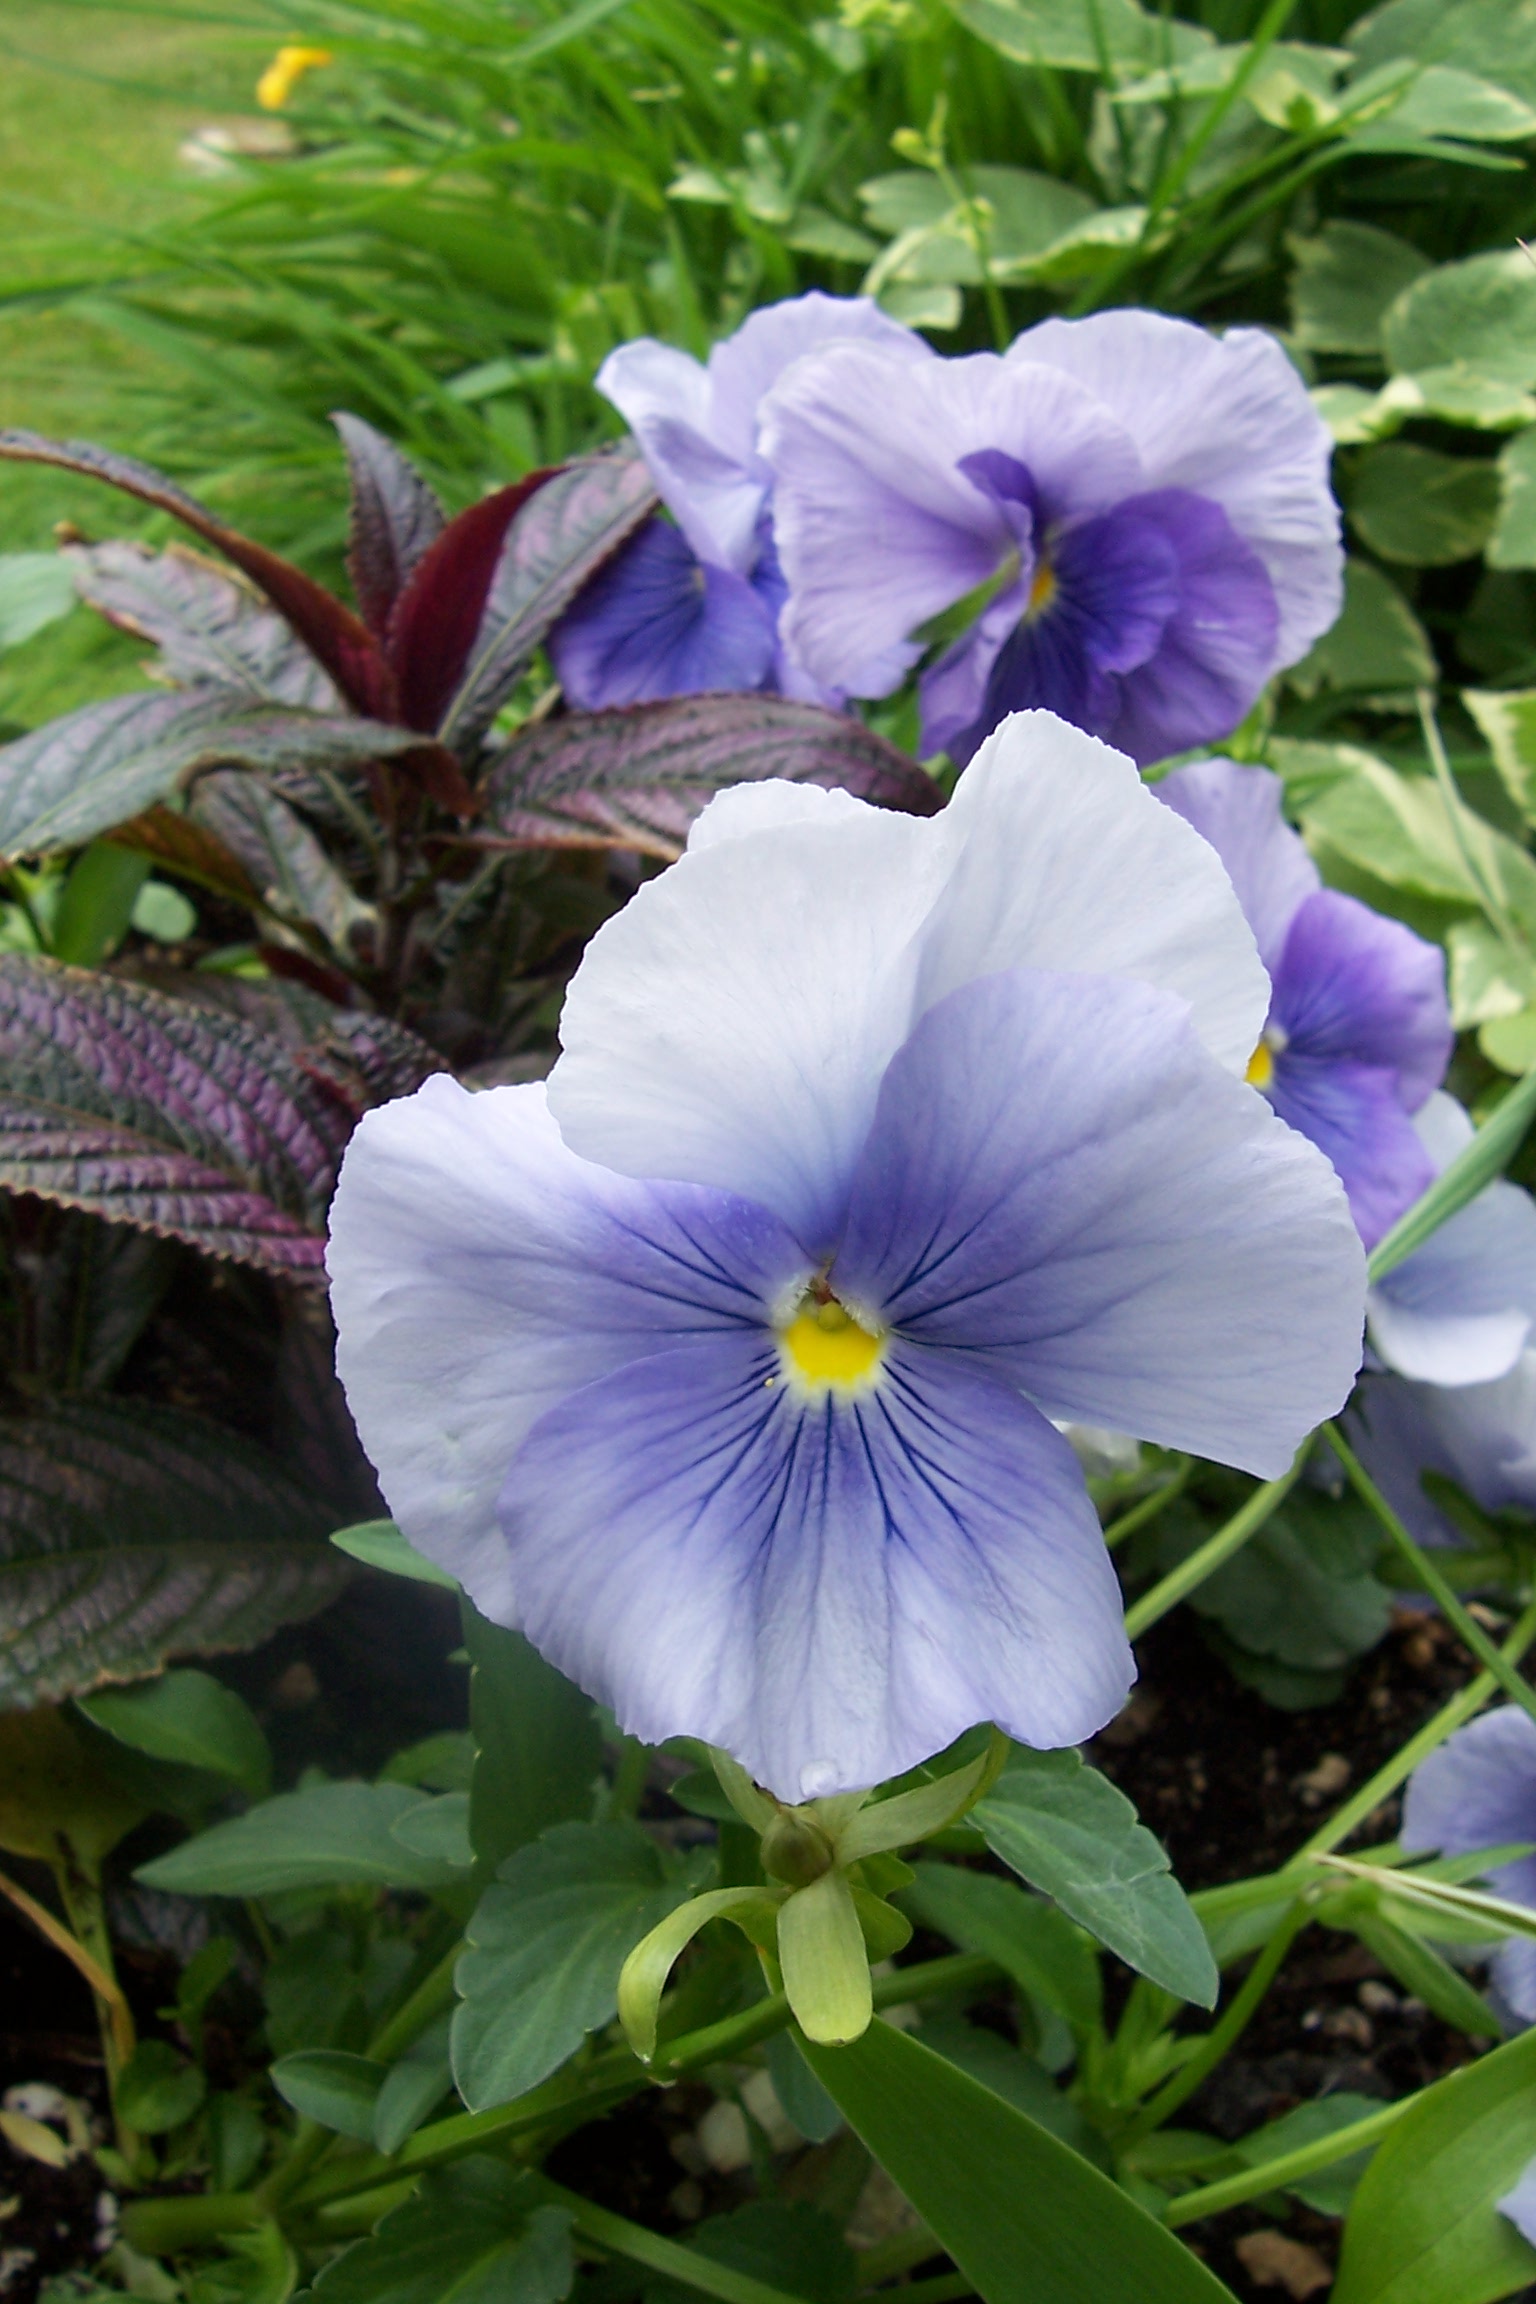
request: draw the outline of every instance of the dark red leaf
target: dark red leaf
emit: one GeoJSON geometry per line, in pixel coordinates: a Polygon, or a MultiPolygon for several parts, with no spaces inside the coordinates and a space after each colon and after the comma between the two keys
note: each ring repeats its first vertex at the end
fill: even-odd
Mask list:
{"type": "Polygon", "coordinates": [[[436,495],[391,442],[363,420],[343,411],[331,416],[347,452],[352,494],[348,569],[357,603],[366,624],[382,641],[396,601],[418,562],[444,529],[445,517],[436,495]]]}
{"type": "Polygon", "coordinates": [[[53,441],[26,430],[0,430],[0,456],[14,460],[42,463],[101,480],[174,515],[250,577],[285,618],[345,696],[360,712],[384,720],[397,719],[391,675],[379,647],[360,618],[295,565],[229,527],[167,478],[142,463],[89,443],[53,441]]]}
{"type": "Polygon", "coordinates": [[[908,757],[853,717],[775,695],[710,694],[622,710],[570,716],[529,726],[491,764],[484,788],[482,815],[471,838],[482,848],[628,847],[669,859],[680,853],[693,819],[716,791],[736,783],[776,778],[842,787],[874,803],[916,814],[935,813],[943,797],[934,781],[908,757]]]}
{"type": "Polygon", "coordinates": [[[518,511],[554,474],[553,469],[537,471],[520,482],[497,491],[454,518],[422,556],[392,611],[386,644],[404,724],[428,734],[436,729],[458,684],[481,623],[487,598],[507,531],[518,511]]]}

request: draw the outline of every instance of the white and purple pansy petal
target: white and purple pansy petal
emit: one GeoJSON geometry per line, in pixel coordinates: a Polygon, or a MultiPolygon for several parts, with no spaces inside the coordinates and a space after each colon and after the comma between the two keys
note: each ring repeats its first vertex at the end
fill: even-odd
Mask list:
{"type": "Polygon", "coordinates": [[[591,580],[549,636],[549,655],[567,699],[580,710],[596,710],[717,690],[752,691],[771,683],[776,665],[778,600],[764,601],[755,581],[728,568],[700,561],[682,532],[658,518],[647,522],[591,580]]]}
{"type": "Polygon", "coordinates": [[[562,1131],[582,1155],[635,1174],[678,1177],[744,1191],[776,1209],[814,1255],[834,1244],[884,1069],[922,1011],[969,980],[1019,966],[1142,979],[1188,1000],[1197,1032],[1221,1062],[1240,1073],[1265,1019],[1269,988],[1229,882],[1208,846],[1153,799],[1125,758],[1041,713],[1006,722],[965,773],[947,810],[927,820],[894,816],[842,795],[776,785],[723,796],[702,813],[681,863],[645,887],[594,936],[568,996],[549,1097],[562,1131]],[[746,822],[755,837],[719,839],[715,827],[746,822]]]}
{"type": "Polygon", "coordinates": [[[1216,757],[1191,763],[1162,776],[1155,787],[1158,798],[1184,818],[1218,853],[1253,931],[1264,966],[1275,973],[1290,924],[1302,903],[1322,886],[1320,875],[1301,838],[1283,819],[1284,787],[1279,777],[1267,770],[1247,767],[1216,757]]]}
{"type": "Polygon", "coordinates": [[[1513,2190],[1495,2203],[1497,2210],[1513,2224],[1529,2245],[1536,2248],[1536,2158],[1525,2167],[1513,2190]]]}
{"type": "MultiPolygon", "coordinates": [[[[1536,1722],[1519,1706],[1507,1705],[1482,1715],[1454,1732],[1410,1777],[1404,1798],[1401,1838],[1404,1848],[1459,1857],[1497,1848],[1536,1844],[1536,1722]]],[[[1492,1976],[1498,1993],[1522,2023],[1536,2022],[1536,1938],[1510,1938],[1493,1957],[1492,1976]]],[[[1507,1899],[1536,1912],[1536,1852],[1495,1867],[1488,1876],[1490,1888],[1507,1899]]]]}
{"type": "MultiPolygon", "coordinates": [[[[1536,1321],[1536,1204],[1523,1189],[1499,1179],[1437,1229],[1422,1246],[1373,1286],[1367,1300],[1369,1340],[1378,1358],[1397,1373],[1428,1384],[1453,1387],[1490,1384],[1508,1374],[1527,1347],[1536,1321]]],[[[1454,1099],[1442,1093],[1431,1097],[1414,1120],[1433,1173],[1444,1167],[1473,1136],[1472,1122],[1454,1099]]]]}
{"type": "Polygon", "coordinates": [[[1103,1425],[1274,1477],[1287,1467],[1301,1438],[1345,1399],[1359,1363],[1364,1257],[1330,1166],[1202,1049],[1183,1001],[1142,983],[1023,969],[972,983],[929,1010],[885,1072],[874,1125],[854,1179],[848,1230],[829,1277],[850,1307],[912,1341],[1003,1373],[1050,1417],[1103,1425]],[[1311,1353],[1295,1351],[1298,1336],[1316,1339],[1311,1353]]]}
{"type": "Polygon", "coordinates": [[[459,1578],[486,1612],[506,1622],[516,1614],[511,1561],[497,1528],[496,1504],[510,1458],[535,1420],[570,1391],[635,1358],[704,1335],[753,1332],[808,1263],[775,1217],[728,1194],[637,1182],[583,1162],[567,1148],[547,1111],[542,1084],[472,1093],[441,1074],[415,1094],[365,1115],[350,1143],[330,1218],[329,1276],[339,1339],[337,1363],[353,1415],[395,1516],[410,1539],[459,1578]]]}
{"type": "Polygon", "coordinates": [[[1506,1374],[1491,1382],[1448,1385],[1415,1382],[1394,1374],[1370,1373],[1359,1385],[1347,1419],[1348,1437],[1377,1485],[1412,1534],[1426,1545],[1448,1545],[1464,1541],[1456,1524],[1425,1491],[1426,1473],[1449,1479],[1486,1512],[1536,1513],[1536,1351],[1527,1349],[1506,1374]]]}
{"type": "Polygon", "coordinates": [[[685,1732],[723,1746],[785,1800],[853,1790],[915,1765],[982,1718],[1043,1747],[1080,1741],[1119,1708],[1134,1676],[1115,1578],[1072,1449],[1036,1411],[993,1375],[890,1340],[867,1383],[808,1374],[794,1350],[767,1334],[680,1348],[634,1364],[568,1398],[532,1431],[508,1470],[502,1516],[527,1633],[571,1678],[603,1692],[627,1729],[650,1742],[685,1732]]]}
{"type": "Polygon", "coordinates": [[[1276,339],[1258,328],[1237,328],[1218,338],[1189,322],[1145,310],[1120,310],[1075,321],[1048,319],[1017,338],[1007,357],[1023,362],[1044,363],[1072,376],[1122,423],[1135,441],[1151,489],[1185,489],[1219,506],[1237,533],[1258,553],[1270,578],[1279,614],[1273,670],[1294,663],[1335,622],[1342,602],[1342,552],[1339,511],[1328,484],[1332,442],[1310,401],[1304,381],[1276,339]]]}

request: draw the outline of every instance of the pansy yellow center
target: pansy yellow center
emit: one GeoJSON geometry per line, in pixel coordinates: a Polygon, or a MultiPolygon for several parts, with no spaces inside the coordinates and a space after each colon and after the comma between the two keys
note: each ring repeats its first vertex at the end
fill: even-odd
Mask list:
{"type": "Polygon", "coordinates": [[[1275,1058],[1286,1046],[1286,1035],[1278,1026],[1271,1024],[1265,1027],[1246,1068],[1245,1080],[1263,1092],[1267,1092],[1272,1085],[1275,1069],[1275,1058]]]}
{"type": "Polygon", "coordinates": [[[789,1323],[778,1332],[785,1375],[803,1387],[818,1391],[829,1389],[846,1395],[866,1388],[876,1379],[885,1351],[885,1338],[862,1325],[834,1296],[821,1301],[807,1295],[789,1323]]]}
{"type": "Polygon", "coordinates": [[[1057,579],[1050,563],[1043,559],[1036,566],[1025,610],[1025,621],[1031,620],[1041,615],[1051,606],[1058,589],[1057,579]]]}

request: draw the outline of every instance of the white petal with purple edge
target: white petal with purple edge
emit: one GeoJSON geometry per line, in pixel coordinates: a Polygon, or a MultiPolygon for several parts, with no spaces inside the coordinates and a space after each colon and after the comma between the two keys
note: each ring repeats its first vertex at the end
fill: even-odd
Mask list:
{"type": "Polygon", "coordinates": [[[1278,342],[1260,329],[1235,328],[1219,339],[1183,319],[1125,309],[1074,321],[1050,319],[1017,338],[1006,358],[1022,363],[1044,362],[1073,377],[1111,411],[1136,442],[1151,488],[1183,487],[1215,500],[1265,561],[1281,609],[1275,668],[1295,662],[1336,619],[1343,599],[1339,511],[1329,488],[1331,440],[1308,398],[1305,385],[1278,342]]]}
{"type": "Polygon", "coordinates": [[[1536,2248],[1536,2158],[1527,2166],[1513,2190],[1495,2203],[1498,2211],[1511,2221],[1529,2245],[1536,2248]]]}
{"type": "Polygon", "coordinates": [[[652,1743],[683,1732],[721,1745],[778,1795],[793,1801],[867,1786],[918,1763],[981,1719],[1042,1747],[1077,1743],[1115,1713],[1134,1676],[1116,1581],[1072,1450],[1023,1400],[988,1375],[897,1346],[876,1385],[850,1405],[799,1403],[770,1379],[779,1365],[771,1341],[723,1337],[641,1361],[573,1395],[536,1425],[510,1469],[501,1505],[525,1631],[559,1668],[610,1705],[626,1730],[652,1743]]]}
{"type": "Polygon", "coordinates": [[[328,1264],[339,1337],[337,1364],[353,1416],[392,1513],[416,1547],[457,1575],[487,1615],[516,1620],[508,1558],[494,1509],[511,1458],[532,1423],[567,1392],[639,1356],[703,1334],[759,1331],[766,1311],[806,1263],[771,1215],[721,1194],[632,1182],[581,1162],[563,1144],[538,1085],[472,1093],[439,1075],[414,1095],[365,1115],[349,1146],[331,1212],[328,1264]]]}
{"type": "MultiPolygon", "coordinates": [[[[1459,1856],[1497,1847],[1536,1843],[1536,1723],[1518,1705],[1508,1704],[1488,1712],[1459,1729],[1412,1773],[1404,1798],[1401,1839],[1405,1849],[1459,1856]]],[[[1490,1877],[1497,1891],[1526,1906],[1536,1908],[1536,1854],[1497,1867],[1490,1877]]]]}
{"type": "Polygon", "coordinates": [[[707,370],[686,354],[645,337],[621,346],[603,362],[594,383],[626,419],[644,453],[659,493],[693,548],[702,559],[746,573],[755,557],[755,529],[764,494],[763,481],[750,475],[711,436],[712,390],[707,370]]]}
{"type": "Polygon", "coordinates": [[[1284,786],[1272,772],[1214,757],[1176,769],[1153,786],[1157,797],[1187,821],[1216,850],[1254,932],[1261,958],[1271,972],[1279,957],[1291,919],[1304,900],[1322,886],[1321,877],[1298,834],[1283,821],[1284,786]]]}
{"type": "Polygon", "coordinates": [[[968,985],[926,1016],[888,1069],[870,1139],[854,1180],[848,1234],[830,1273],[833,1288],[860,1317],[873,1314],[911,1340],[985,1361],[1006,1373],[1052,1419],[1100,1424],[1272,1477],[1284,1472],[1303,1437],[1344,1403],[1360,1360],[1365,1256],[1330,1164],[1200,1048],[1182,1003],[1147,985],[1019,971],[968,985]]]}
{"type": "Polygon", "coordinates": [[[992,577],[1014,546],[1014,537],[996,502],[957,469],[968,454],[999,449],[1027,466],[1055,516],[1101,508],[1143,485],[1137,453],[1127,430],[1099,403],[1047,368],[1017,368],[988,353],[948,361],[904,362],[865,346],[838,346],[794,365],[762,405],[762,444],[775,476],[774,512],[777,546],[790,591],[782,628],[813,675],[852,694],[888,694],[920,651],[911,637],[920,625],[992,577]]]}
{"type": "Polygon", "coordinates": [[[1370,1341],[1382,1360],[1407,1377],[1443,1386],[1488,1383],[1512,1370],[1536,1324],[1536,1204],[1518,1187],[1500,1182],[1490,1185],[1372,1290],[1368,1305],[1370,1341]]]}

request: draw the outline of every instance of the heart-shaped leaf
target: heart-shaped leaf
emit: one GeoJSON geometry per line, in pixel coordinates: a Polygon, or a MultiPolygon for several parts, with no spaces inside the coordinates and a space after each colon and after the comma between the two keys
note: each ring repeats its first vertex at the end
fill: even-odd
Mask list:
{"type": "Polygon", "coordinates": [[[229,571],[182,544],[159,551],[137,541],[117,539],[94,545],[67,544],[62,552],[80,598],[117,627],[150,642],[160,650],[161,670],[178,684],[215,683],[275,701],[323,711],[340,709],[335,686],[283,617],[229,571]]]}
{"type": "Polygon", "coordinates": [[[0,1423],[0,1707],[54,1702],[113,1680],[132,1680],[157,1671],[171,1654],[252,1647],[283,1623],[309,1615],[336,1595],[347,1575],[346,1564],[323,1539],[327,1515],[263,1449],[201,1418],[136,1401],[66,1402],[38,1415],[0,1423]]]}
{"type": "Polygon", "coordinates": [[[112,978],[15,954],[0,957],[0,1188],[37,1195],[267,1269],[319,1276],[325,1211],[355,1114],[280,1042],[236,1020],[112,978]]]}
{"type": "Polygon", "coordinates": [[[334,768],[392,756],[427,777],[443,762],[457,774],[450,757],[409,731],[360,718],[310,713],[209,686],[184,690],[135,692],[88,705],[0,748],[0,859],[13,859],[78,845],[140,813],[205,770],[227,763],[271,770],[334,768]]]}
{"type": "Polygon", "coordinates": [[[680,853],[691,823],[715,792],[736,783],[776,778],[844,788],[870,801],[916,814],[934,813],[943,804],[939,787],[912,760],[854,718],[789,698],[758,694],[710,694],[538,723],[522,733],[492,762],[473,839],[481,846],[514,848],[561,846],[630,847],[671,860],[680,853]]]}
{"type": "Polygon", "coordinates": [[[441,738],[463,752],[477,743],[545,634],[596,570],[653,509],[657,498],[645,463],[631,445],[576,460],[547,478],[521,507],[506,536],[459,688],[440,725],[441,738]]]}
{"type": "Polygon", "coordinates": [[[278,609],[345,696],[361,712],[391,717],[392,683],[381,650],[360,618],[304,572],[260,544],[231,529],[168,478],[136,460],[85,442],[57,442],[27,430],[0,431],[0,455],[13,460],[42,463],[100,480],[173,515],[242,570],[278,609]]]}
{"type": "Polygon", "coordinates": [[[338,411],[331,417],[346,450],[351,486],[351,523],[348,569],[360,613],[371,631],[383,638],[394,603],[420,559],[444,529],[445,517],[436,495],[390,441],[357,416],[338,411]]]}

